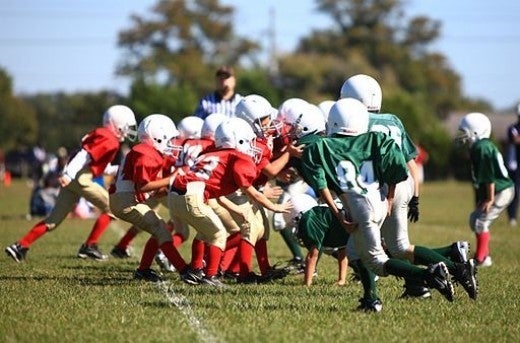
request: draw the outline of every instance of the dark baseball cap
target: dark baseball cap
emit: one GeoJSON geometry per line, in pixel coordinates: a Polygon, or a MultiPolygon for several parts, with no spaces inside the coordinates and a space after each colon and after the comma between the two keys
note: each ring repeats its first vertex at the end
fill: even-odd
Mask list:
{"type": "Polygon", "coordinates": [[[216,77],[225,77],[227,78],[231,76],[234,76],[234,70],[232,67],[226,66],[222,66],[218,68],[215,74],[216,77]]]}

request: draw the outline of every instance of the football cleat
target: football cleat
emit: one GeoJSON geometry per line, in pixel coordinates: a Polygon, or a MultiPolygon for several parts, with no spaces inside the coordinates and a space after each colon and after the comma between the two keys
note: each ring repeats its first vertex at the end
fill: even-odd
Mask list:
{"type": "Polygon", "coordinates": [[[162,271],[169,272],[174,272],[175,268],[161,250],[158,250],[158,251],[155,257],[155,261],[160,267],[162,271]]]}
{"type": "Polygon", "coordinates": [[[454,242],[451,246],[451,251],[450,258],[453,262],[460,263],[464,263],[468,261],[469,251],[469,242],[465,241],[456,241],[458,242],[454,242]]]}
{"type": "Polygon", "coordinates": [[[464,263],[455,263],[455,269],[453,275],[454,279],[457,283],[461,284],[471,299],[476,300],[478,293],[478,283],[476,278],[476,274],[477,270],[475,259],[471,259],[464,263]]]}
{"type": "Polygon", "coordinates": [[[204,273],[202,269],[191,269],[190,267],[186,267],[184,271],[180,273],[181,279],[182,281],[188,284],[192,285],[196,285],[201,284],[204,273]]]}
{"type": "Polygon", "coordinates": [[[223,288],[228,287],[215,275],[208,277],[204,276],[201,280],[201,284],[206,285],[223,288]]]}
{"type": "Polygon", "coordinates": [[[287,262],[287,267],[289,270],[291,275],[292,274],[303,274],[305,271],[305,263],[301,257],[295,257],[287,262]]]}
{"type": "Polygon", "coordinates": [[[448,269],[444,262],[441,262],[428,266],[427,271],[426,282],[429,288],[434,288],[438,290],[448,301],[452,302],[454,299],[454,288],[449,275],[448,269]]]}
{"type": "Polygon", "coordinates": [[[490,256],[486,256],[483,261],[478,262],[477,260],[477,266],[480,267],[488,267],[492,266],[492,260],[490,256]]]}
{"type": "Polygon", "coordinates": [[[15,243],[5,248],[5,250],[6,254],[14,260],[19,263],[25,260],[27,252],[29,248],[22,247],[19,243],[15,243]]]}
{"type": "Polygon", "coordinates": [[[400,297],[402,299],[406,299],[415,298],[422,299],[429,298],[431,297],[431,293],[429,289],[429,288],[419,285],[405,284],[404,287],[404,291],[400,297]]]}
{"type": "Polygon", "coordinates": [[[82,244],[77,254],[77,257],[83,259],[90,258],[94,260],[102,261],[107,259],[107,256],[102,253],[99,249],[97,245],[97,244],[88,245],[86,244],[82,244]]]}
{"type": "Polygon", "coordinates": [[[142,280],[152,282],[160,282],[162,281],[162,277],[157,272],[152,269],[142,269],[144,270],[137,269],[134,273],[134,279],[138,280],[142,280]]]}
{"type": "Polygon", "coordinates": [[[116,246],[113,246],[115,247],[111,250],[110,255],[116,258],[124,259],[132,257],[131,256],[130,249],[122,249],[116,246]]]}
{"type": "Polygon", "coordinates": [[[380,299],[374,299],[374,300],[362,298],[359,300],[360,304],[357,308],[358,311],[371,312],[376,312],[374,313],[380,312],[382,311],[383,305],[380,299]]]}
{"type": "Polygon", "coordinates": [[[220,272],[220,275],[224,280],[237,281],[239,277],[239,274],[240,273],[227,270],[222,272],[220,272]]]}

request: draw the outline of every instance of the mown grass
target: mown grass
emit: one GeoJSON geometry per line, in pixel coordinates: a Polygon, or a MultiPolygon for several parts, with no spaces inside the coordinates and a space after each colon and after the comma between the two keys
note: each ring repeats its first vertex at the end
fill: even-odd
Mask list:
{"type": "MultiPolygon", "coordinates": [[[[442,342],[517,342],[520,337],[520,308],[519,263],[520,229],[509,228],[504,213],[492,228],[492,253],[494,266],[479,270],[480,293],[478,301],[471,301],[460,287],[456,288],[456,301],[451,304],[435,291],[431,300],[401,300],[402,281],[391,277],[380,279],[378,285],[384,308],[380,314],[365,314],[354,311],[361,293],[361,286],[350,282],[344,287],[335,286],[336,264],[330,257],[324,257],[318,266],[319,276],[311,288],[302,287],[302,276],[290,276],[278,282],[266,285],[232,285],[224,290],[202,287],[190,287],[180,282],[177,274],[167,274],[168,281],[161,285],[135,281],[131,278],[139,257],[128,260],[109,259],[105,262],[83,261],[74,256],[89,232],[93,220],[67,220],[54,232],[46,235],[34,244],[25,263],[17,264],[4,255],[0,260],[0,342],[297,342],[442,342]]],[[[473,197],[469,184],[454,182],[425,183],[420,201],[421,217],[419,222],[410,226],[410,237],[415,244],[434,247],[446,245],[456,240],[468,240],[474,246],[474,237],[466,225],[473,197]]],[[[0,187],[0,244],[2,249],[24,235],[35,222],[24,219],[30,192],[24,182],[16,181],[10,188],[0,187]]],[[[127,227],[125,223],[113,223],[100,242],[103,251],[108,252],[127,227]]],[[[272,262],[288,260],[290,256],[279,235],[273,232],[269,247],[272,262]]],[[[135,251],[139,253],[147,236],[143,233],[134,242],[135,251]]],[[[189,259],[189,244],[180,250],[185,258],[189,259]]]]}

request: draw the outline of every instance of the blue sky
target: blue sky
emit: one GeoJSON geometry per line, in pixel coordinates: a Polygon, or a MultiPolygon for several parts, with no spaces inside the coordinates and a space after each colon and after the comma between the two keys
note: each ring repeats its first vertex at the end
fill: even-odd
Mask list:
{"type": "MultiPolygon", "coordinates": [[[[15,94],[30,94],[38,92],[71,91],[93,91],[101,89],[113,89],[126,93],[129,81],[114,75],[115,66],[122,56],[122,51],[117,49],[117,33],[130,25],[129,16],[133,13],[144,14],[154,4],[156,0],[0,0],[0,65],[13,77],[15,94]]],[[[520,2],[513,0],[486,1],[482,0],[408,0],[405,6],[406,15],[424,14],[442,22],[441,39],[432,47],[446,55],[452,66],[462,77],[464,94],[474,97],[481,97],[491,102],[498,110],[511,107],[520,100],[520,2]]],[[[329,19],[313,10],[314,0],[285,1],[281,0],[266,0],[254,2],[247,0],[220,0],[224,3],[235,6],[235,27],[238,33],[256,39],[268,47],[267,34],[270,8],[275,10],[276,43],[279,51],[291,51],[300,37],[310,32],[312,28],[322,28],[329,25],[329,19]]]]}

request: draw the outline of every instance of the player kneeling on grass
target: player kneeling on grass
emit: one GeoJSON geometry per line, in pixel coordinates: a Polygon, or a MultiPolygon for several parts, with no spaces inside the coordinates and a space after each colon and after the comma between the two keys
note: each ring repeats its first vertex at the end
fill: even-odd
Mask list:
{"type": "Polygon", "coordinates": [[[152,236],[146,244],[145,250],[154,251],[151,255],[143,254],[139,268],[134,273],[135,278],[156,282],[161,280],[160,276],[149,267],[159,247],[183,278],[189,272],[187,265],[173,244],[171,232],[167,228],[165,221],[145,202],[152,197],[159,197],[164,196],[170,179],[169,175],[162,175],[165,156],[173,154],[174,148],[172,143],[178,132],[172,120],[163,114],[152,114],[143,119],[138,128],[139,144],[135,145],[126,156],[120,168],[110,196],[110,206],[113,213],[118,217],[134,225],[139,229],[149,232],[152,236]]]}
{"type": "Polygon", "coordinates": [[[456,139],[458,143],[469,147],[473,182],[476,192],[477,207],[470,215],[470,226],[476,237],[476,243],[475,259],[478,265],[484,267],[491,266],[492,263],[489,250],[490,232],[490,225],[507,207],[514,199],[514,183],[509,177],[503,158],[497,147],[489,138],[491,134],[491,123],[487,116],[481,113],[473,112],[463,117],[459,125],[459,133],[456,139]]]}
{"type": "MultiPolygon", "coordinates": [[[[298,238],[308,250],[305,262],[304,282],[307,287],[311,285],[316,266],[321,253],[328,251],[335,251],[334,257],[338,260],[338,276],[337,285],[344,285],[346,281],[347,268],[349,261],[347,257],[347,244],[350,236],[335,216],[327,205],[318,205],[318,202],[312,197],[306,194],[299,194],[292,197],[293,207],[290,213],[284,216],[287,223],[291,223],[295,225],[296,229],[296,235],[298,238]]],[[[350,255],[350,262],[356,266],[356,270],[359,274],[364,290],[364,294],[360,301],[359,310],[374,312],[380,312],[382,309],[382,303],[377,295],[375,274],[366,268],[358,257],[350,255]]]]}

